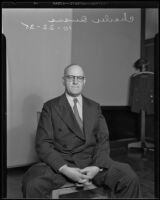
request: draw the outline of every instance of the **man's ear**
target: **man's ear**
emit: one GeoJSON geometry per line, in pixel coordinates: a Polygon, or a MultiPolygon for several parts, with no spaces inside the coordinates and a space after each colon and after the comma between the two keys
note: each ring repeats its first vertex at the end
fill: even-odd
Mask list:
{"type": "Polygon", "coordinates": [[[62,79],[62,83],[65,87],[65,81],[63,76],[62,79]]]}

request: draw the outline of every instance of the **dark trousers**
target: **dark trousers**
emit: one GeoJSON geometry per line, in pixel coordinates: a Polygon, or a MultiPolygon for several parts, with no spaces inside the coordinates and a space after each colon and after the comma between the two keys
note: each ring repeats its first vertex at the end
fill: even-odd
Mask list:
{"type": "MultiPolygon", "coordinates": [[[[114,198],[141,198],[140,184],[137,176],[130,166],[131,165],[129,165],[125,163],[121,163],[113,160],[109,169],[106,169],[96,175],[93,180],[92,180],[95,185],[100,186],[105,186],[109,187],[112,191],[114,195],[114,198]]],[[[51,191],[58,188],[66,183],[67,179],[63,175],[55,173],[49,166],[44,163],[40,163],[33,165],[24,175],[22,181],[22,187],[23,197],[26,198],[51,198],[51,191]]]]}

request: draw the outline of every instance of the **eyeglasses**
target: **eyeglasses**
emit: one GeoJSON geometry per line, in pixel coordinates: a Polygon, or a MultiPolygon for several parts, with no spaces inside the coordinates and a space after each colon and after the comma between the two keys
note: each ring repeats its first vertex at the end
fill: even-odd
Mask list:
{"type": "Polygon", "coordinates": [[[69,82],[73,82],[75,79],[76,77],[78,82],[82,82],[85,78],[84,76],[77,76],[69,75],[64,76],[66,77],[66,78],[69,82]]]}

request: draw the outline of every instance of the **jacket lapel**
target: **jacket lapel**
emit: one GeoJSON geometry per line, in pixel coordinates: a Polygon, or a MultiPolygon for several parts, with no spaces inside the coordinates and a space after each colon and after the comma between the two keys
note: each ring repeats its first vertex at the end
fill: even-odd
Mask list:
{"type": "Polygon", "coordinates": [[[64,93],[60,98],[59,103],[55,108],[56,108],[56,110],[61,118],[76,135],[80,138],[84,140],[85,140],[84,132],[83,134],[75,118],[71,107],[64,93]]]}

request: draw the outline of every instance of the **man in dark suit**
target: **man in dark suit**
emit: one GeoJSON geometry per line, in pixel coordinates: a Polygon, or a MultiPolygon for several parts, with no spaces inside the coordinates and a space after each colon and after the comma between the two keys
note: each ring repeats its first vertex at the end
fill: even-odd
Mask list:
{"type": "Polygon", "coordinates": [[[85,97],[81,94],[86,81],[83,69],[77,65],[69,65],[64,71],[63,83],[65,87],[65,92],[64,94],[45,103],[42,110],[37,130],[36,139],[36,150],[41,162],[34,165],[27,171],[23,178],[22,185],[22,189],[24,197],[31,198],[50,198],[51,191],[65,184],[68,180],[76,183],[87,184],[91,181],[98,186],[108,186],[118,198],[136,198],[141,197],[140,187],[138,177],[128,164],[117,162],[112,160],[109,155],[110,151],[109,142],[109,131],[105,120],[101,112],[100,105],[97,103],[85,97]]]}

